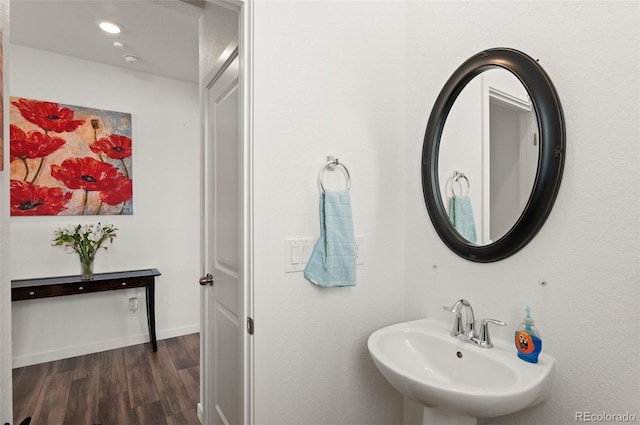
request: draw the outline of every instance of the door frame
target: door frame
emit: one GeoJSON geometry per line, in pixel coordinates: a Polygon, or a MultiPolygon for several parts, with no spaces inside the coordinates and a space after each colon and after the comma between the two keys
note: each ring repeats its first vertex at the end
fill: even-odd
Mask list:
{"type": "MultiPolygon", "coordinates": [[[[239,149],[241,158],[240,195],[242,216],[240,222],[240,248],[241,254],[240,279],[241,283],[239,296],[241,301],[239,319],[244,322],[253,317],[253,221],[253,79],[252,57],[253,25],[253,0],[206,0],[207,2],[236,11],[238,15],[238,39],[231,42],[215,63],[212,70],[204,76],[200,85],[202,162],[201,181],[204,181],[204,170],[206,134],[205,130],[206,104],[206,92],[213,82],[226,67],[229,57],[233,55],[236,48],[239,61],[239,94],[240,144],[239,149]]],[[[240,339],[242,356],[241,367],[241,424],[254,425],[254,354],[253,339],[245,326],[241,326],[242,334],[240,339]]],[[[201,368],[200,401],[198,405],[198,416],[202,422],[203,380],[203,374],[201,368]]],[[[201,295],[201,325],[206,319],[203,300],[205,296],[201,295]]],[[[203,359],[203,344],[201,344],[200,354],[203,359]]],[[[201,197],[204,199],[204,188],[201,197]]],[[[201,210],[204,214],[204,204],[201,210]]],[[[202,258],[200,264],[205,264],[202,258]]]]}
{"type": "Polygon", "coordinates": [[[5,171],[0,171],[0,342],[0,423],[12,423],[13,419],[12,361],[12,324],[10,277],[9,268],[10,264],[9,223],[9,179],[9,142],[10,138],[9,127],[9,63],[8,44],[10,25],[9,0],[0,0],[0,28],[3,34],[0,38],[2,53],[0,60],[0,66],[3,76],[0,80],[3,95],[0,99],[3,103],[2,107],[3,132],[0,136],[4,141],[0,146],[4,153],[0,158],[4,162],[0,168],[5,171]]]}

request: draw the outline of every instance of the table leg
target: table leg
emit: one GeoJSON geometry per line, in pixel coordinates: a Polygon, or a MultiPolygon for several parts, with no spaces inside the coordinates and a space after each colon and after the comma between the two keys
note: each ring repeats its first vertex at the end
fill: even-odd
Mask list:
{"type": "Polygon", "coordinates": [[[151,282],[146,286],[146,298],[147,316],[149,331],[150,338],[154,352],[157,352],[157,345],[155,325],[155,283],[153,278],[151,278],[151,282]]]}

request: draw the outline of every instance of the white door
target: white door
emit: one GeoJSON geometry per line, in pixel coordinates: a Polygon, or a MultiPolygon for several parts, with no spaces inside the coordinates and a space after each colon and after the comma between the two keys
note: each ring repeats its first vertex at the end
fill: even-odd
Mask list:
{"type": "Polygon", "coordinates": [[[241,236],[242,213],[241,204],[241,177],[242,173],[239,80],[239,61],[235,53],[235,59],[227,61],[225,68],[212,80],[207,88],[205,105],[204,190],[202,279],[203,321],[201,328],[201,354],[202,422],[206,425],[230,424],[239,425],[242,420],[242,358],[241,340],[245,322],[241,314],[241,275],[242,271],[241,236]]]}

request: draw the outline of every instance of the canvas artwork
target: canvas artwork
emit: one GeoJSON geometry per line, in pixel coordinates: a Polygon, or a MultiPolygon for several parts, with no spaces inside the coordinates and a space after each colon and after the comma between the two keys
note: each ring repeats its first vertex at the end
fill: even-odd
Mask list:
{"type": "Polygon", "coordinates": [[[10,97],[10,191],[11,216],[56,215],[131,215],[133,209],[131,114],[15,97],[10,97]]]}

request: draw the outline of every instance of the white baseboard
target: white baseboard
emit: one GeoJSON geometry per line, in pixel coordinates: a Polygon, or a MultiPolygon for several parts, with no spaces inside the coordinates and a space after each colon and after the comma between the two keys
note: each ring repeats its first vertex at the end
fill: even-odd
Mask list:
{"type": "MultiPolygon", "coordinates": [[[[12,362],[12,368],[16,368],[68,358],[134,345],[149,342],[150,338],[148,334],[141,334],[137,335],[103,341],[98,341],[87,345],[77,346],[37,353],[31,353],[13,357],[12,362]]],[[[157,331],[156,335],[157,341],[161,340],[199,332],[200,328],[198,323],[193,325],[157,331]]]]}

